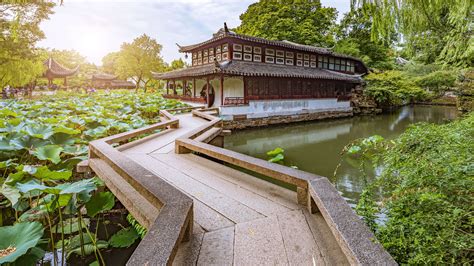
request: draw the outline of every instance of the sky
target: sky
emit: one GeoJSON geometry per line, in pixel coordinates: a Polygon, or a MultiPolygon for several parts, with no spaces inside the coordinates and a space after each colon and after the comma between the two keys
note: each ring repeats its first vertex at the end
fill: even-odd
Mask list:
{"type": "MultiPolygon", "coordinates": [[[[210,38],[226,22],[230,28],[238,26],[240,22],[239,17],[254,0],[130,0],[126,1],[108,0],[64,0],[64,5],[55,7],[55,14],[51,15],[49,20],[42,22],[41,27],[47,37],[38,43],[38,47],[45,47],[59,49],[73,49],[85,56],[91,62],[101,66],[101,58],[110,52],[118,51],[122,42],[131,42],[137,37],[145,33],[155,39],[163,46],[162,53],[163,59],[167,62],[180,58],[184,58],[184,54],[179,53],[176,44],[187,45],[201,42],[210,38]]],[[[323,6],[335,7],[339,13],[339,18],[350,9],[350,0],[321,0],[323,6]]]]}

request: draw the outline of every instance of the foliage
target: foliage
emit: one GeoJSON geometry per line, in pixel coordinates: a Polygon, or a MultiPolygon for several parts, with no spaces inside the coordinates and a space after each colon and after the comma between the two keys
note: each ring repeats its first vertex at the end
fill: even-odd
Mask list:
{"type": "Polygon", "coordinates": [[[152,79],[152,71],[160,71],[164,70],[164,64],[160,54],[162,46],[154,39],[144,34],[139,37],[134,39],[132,43],[123,43],[115,61],[115,73],[124,79],[130,78],[134,80],[137,85],[137,89],[142,83],[146,92],[147,83],[152,79]]]}
{"type": "Polygon", "coordinates": [[[269,162],[278,163],[283,163],[284,157],[284,149],[278,147],[273,150],[267,152],[267,154],[270,158],[268,160],[269,162]]]}
{"type": "Polygon", "coordinates": [[[119,231],[112,236],[109,241],[110,246],[117,248],[126,248],[130,246],[140,237],[134,227],[127,227],[129,228],[124,228],[119,231]]]}
{"type": "Polygon", "coordinates": [[[473,7],[471,0],[446,0],[442,1],[422,0],[352,0],[352,4],[363,8],[365,14],[372,18],[372,40],[383,39],[387,41],[391,38],[393,32],[398,32],[402,34],[405,41],[408,54],[424,63],[438,62],[442,64],[465,67],[473,65],[474,55],[474,37],[472,33],[473,7]]]}
{"type": "Polygon", "coordinates": [[[141,239],[143,239],[147,232],[147,229],[138,223],[138,221],[130,214],[128,214],[126,218],[127,220],[130,224],[135,230],[137,232],[141,239]]]}
{"type": "Polygon", "coordinates": [[[366,76],[367,87],[364,93],[374,99],[379,105],[383,106],[398,105],[415,101],[420,101],[427,100],[429,97],[428,93],[417,85],[414,80],[404,73],[400,71],[388,71],[381,73],[372,73],[366,76]]]}
{"type": "Polygon", "coordinates": [[[44,38],[44,34],[41,30],[39,26],[41,22],[49,17],[55,4],[48,1],[3,1],[0,5],[0,66],[0,89],[9,84],[16,86],[23,85],[32,82],[35,77],[42,72],[42,67],[38,52],[34,48],[37,42],[44,38]]]}
{"type": "Polygon", "coordinates": [[[40,223],[36,222],[30,222],[28,223],[18,223],[12,226],[0,227],[0,239],[3,239],[0,243],[0,250],[2,251],[2,255],[0,258],[0,264],[8,263],[9,262],[13,262],[22,256],[26,254],[29,250],[33,248],[38,244],[40,240],[43,235],[43,228],[40,223]],[[10,248],[11,252],[8,252],[4,257],[3,253],[10,248]]]}
{"type": "Polygon", "coordinates": [[[115,204],[115,196],[110,192],[99,192],[94,195],[86,204],[87,214],[91,217],[95,217],[98,213],[112,209],[115,204]]]}
{"type": "Polygon", "coordinates": [[[357,208],[358,211],[375,231],[377,237],[385,247],[400,264],[471,264],[473,259],[472,250],[474,243],[474,192],[474,174],[473,161],[474,147],[471,142],[474,135],[474,114],[472,113],[461,119],[444,125],[420,124],[413,126],[394,141],[386,141],[379,138],[376,152],[369,146],[362,145],[360,141],[353,144],[352,150],[358,150],[350,156],[361,158],[382,170],[375,181],[367,187],[357,208]],[[383,223],[377,223],[374,218],[382,214],[387,218],[383,223]],[[360,157],[367,155],[367,151],[372,151],[370,156],[360,157]]]}
{"type": "Polygon", "coordinates": [[[416,82],[419,86],[430,90],[435,92],[442,93],[447,90],[454,86],[457,79],[457,77],[454,72],[450,71],[436,71],[429,74],[418,79],[416,82]]]}
{"type": "MultiPolygon", "coordinates": [[[[0,198],[16,211],[16,220],[23,222],[40,222],[48,233],[48,247],[52,252],[59,247],[64,250],[66,255],[77,254],[85,255],[91,252],[95,254],[97,260],[102,260],[99,250],[108,246],[107,242],[95,238],[95,234],[89,232],[89,218],[83,217],[80,210],[85,207],[89,216],[99,220],[101,212],[111,209],[116,201],[111,192],[96,192],[97,188],[103,185],[95,179],[81,179],[73,172],[76,164],[86,158],[88,142],[95,139],[141,127],[157,122],[158,113],[161,108],[173,108],[183,106],[180,102],[164,99],[158,95],[134,94],[127,92],[113,92],[104,97],[103,93],[88,95],[65,93],[58,93],[54,101],[47,98],[32,100],[12,100],[0,101],[0,198]],[[53,239],[60,239],[59,243],[54,243],[53,239]]],[[[28,232],[20,232],[19,236],[28,232]]]]}
{"type": "Polygon", "coordinates": [[[332,46],[334,42],[331,30],[337,16],[337,12],[335,8],[322,7],[320,0],[281,0],[277,1],[269,0],[264,0],[250,5],[246,11],[240,17],[241,25],[236,28],[236,32],[243,34],[265,38],[273,40],[286,40],[303,44],[322,46],[332,46]]]}
{"type": "Polygon", "coordinates": [[[385,43],[378,41],[374,41],[370,38],[371,34],[371,19],[363,14],[362,9],[354,9],[344,15],[340,23],[336,28],[336,32],[337,42],[334,48],[334,51],[339,53],[351,55],[362,59],[369,67],[379,69],[393,69],[394,58],[393,53],[390,47],[391,43],[395,40],[395,33],[389,43],[385,43]]]}
{"type": "Polygon", "coordinates": [[[181,58],[179,59],[173,60],[167,68],[166,70],[169,71],[185,68],[186,64],[181,58]]]}

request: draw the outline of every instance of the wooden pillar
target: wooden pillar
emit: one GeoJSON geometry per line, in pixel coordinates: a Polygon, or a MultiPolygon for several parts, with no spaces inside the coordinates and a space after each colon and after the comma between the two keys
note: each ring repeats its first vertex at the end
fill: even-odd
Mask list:
{"type": "Polygon", "coordinates": [[[209,77],[207,77],[206,80],[206,97],[207,107],[211,107],[209,105],[210,100],[209,89],[209,77]]]}
{"type": "Polygon", "coordinates": [[[183,92],[183,96],[187,95],[186,94],[186,84],[187,84],[186,80],[183,80],[182,82],[183,92]]]}
{"type": "Polygon", "coordinates": [[[193,96],[196,97],[196,80],[197,79],[193,78],[193,96]]]}
{"type": "Polygon", "coordinates": [[[221,99],[221,106],[225,105],[224,104],[224,76],[222,75],[221,74],[220,79],[221,99]]]}
{"type": "Polygon", "coordinates": [[[67,77],[64,77],[64,85],[66,88],[67,84],[67,77]]]}
{"type": "Polygon", "coordinates": [[[244,103],[247,104],[248,102],[248,90],[245,76],[243,76],[243,81],[244,97],[244,103]]]}
{"type": "Polygon", "coordinates": [[[173,82],[173,95],[176,95],[177,94],[176,89],[176,83],[174,79],[173,82]]]}
{"type": "Polygon", "coordinates": [[[169,95],[169,80],[167,80],[166,83],[166,94],[169,95]]]}

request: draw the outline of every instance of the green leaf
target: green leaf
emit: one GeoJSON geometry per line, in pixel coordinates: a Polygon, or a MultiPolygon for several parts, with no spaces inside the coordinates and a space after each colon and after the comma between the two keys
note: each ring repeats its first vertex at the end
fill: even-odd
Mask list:
{"type": "Polygon", "coordinates": [[[349,154],[356,154],[360,152],[362,150],[360,146],[354,145],[350,147],[347,152],[349,154]]]}
{"type": "Polygon", "coordinates": [[[284,153],[284,149],[283,149],[279,147],[275,148],[274,150],[270,151],[267,152],[267,155],[270,156],[275,156],[279,154],[283,154],[284,153]]]}
{"type": "Polygon", "coordinates": [[[21,149],[13,145],[11,145],[9,140],[4,139],[0,139],[0,151],[10,151],[19,150],[21,149]]]}
{"type": "Polygon", "coordinates": [[[24,149],[30,150],[31,149],[35,149],[43,146],[49,144],[49,142],[45,140],[39,139],[26,135],[19,138],[15,138],[10,141],[10,144],[14,146],[15,148],[19,150],[24,149]]]}
{"type": "Polygon", "coordinates": [[[100,266],[100,264],[97,260],[89,264],[89,266],[100,266]]]}
{"type": "Polygon", "coordinates": [[[43,235],[43,227],[40,223],[36,222],[32,222],[28,223],[18,223],[12,226],[6,226],[0,227],[0,250],[4,250],[8,248],[14,248],[14,251],[7,255],[0,258],[0,264],[9,263],[13,262],[23,255],[27,253],[29,249],[35,247],[38,243],[43,235]]]}
{"type": "Polygon", "coordinates": [[[61,234],[62,232],[61,228],[65,229],[64,230],[64,234],[72,234],[80,231],[80,228],[85,229],[90,224],[90,220],[87,218],[82,218],[82,222],[80,224],[79,219],[80,218],[71,218],[63,221],[63,227],[59,224],[53,227],[52,229],[53,233],[58,232],[58,234],[61,234]],[[82,226],[79,225],[81,224],[82,226]]]}
{"type": "Polygon", "coordinates": [[[96,186],[93,179],[89,179],[83,179],[79,181],[72,183],[67,183],[61,184],[55,187],[57,189],[61,189],[60,194],[72,194],[89,193],[97,188],[96,187],[96,186]]]}
{"type": "Polygon", "coordinates": [[[81,133],[81,131],[76,129],[71,128],[63,126],[57,126],[59,127],[55,127],[54,130],[55,133],[62,133],[70,135],[75,135],[81,133]]]}
{"type": "Polygon", "coordinates": [[[126,248],[130,246],[139,238],[139,234],[137,232],[134,227],[127,227],[129,228],[124,228],[119,231],[112,236],[109,241],[110,246],[117,248],[126,248]]]}
{"type": "Polygon", "coordinates": [[[284,155],[280,153],[281,154],[278,154],[274,157],[268,160],[270,162],[274,163],[279,162],[283,160],[284,160],[284,155]]]}
{"type": "Polygon", "coordinates": [[[115,196],[110,192],[99,192],[92,196],[92,197],[86,204],[87,214],[91,217],[93,217],[99,213],[105,211],[112,209],[115,204],[115,196]]]}
{"type": "Polygon", "coordinates": [[[41,125],[35,124],[33,125],[29,125],[25,127],[24,128],[25,132],[29,135],[33,137],[44,139],[48,139],[50,137],[54,134],[54,132],[51,126],[45,125],[41,125]]]}
{"type": "Polygon", "coordinates": [[[54,163],[55,164],[59,163],[61,161],[60,156],[60,154],[63,150],[63,148],[57,145],[47,145],[37,148],[33,153],[34,157],[35,156],[40,160],[48,160],[54,163]]]}
{"type": "Polygon", "coordinates": [[[4,183],[0,189],[0,194],[4,195],[10,202],[12,205],[12,206],[16,204],[20,198],[21,196],[20,191],[16,188],[11,186],[4,183]]]}
{"type": "Polygon", "coordinates": [[[22,256],[14,262],[14,265],[20,265],[18,266],[29,265],[37,265],[38,261],[44,257],[45,253],[46,252],[42,249],[37,247],[33,247],[24,255],[22,256]]]}
{"type": "MultiPolygon", "coordinates": [[[[83,248],[85,254],[83,255],[87,256],[94,253],[96,250],[103,249],[108,247],[108,242],[102,240],[98,240],[95,245],[91,243],[84,245],[83,248]]],[[[81,247],[76,248],[71,250],[68,250],[67,254],[67,258],[68,258],[73,254],[81,255],[81,247]]]]}
{"type": "Polygon", "coordinates": [[[66,170],[52,171],[46,166],[42,166],[38,168],[37,168],[33,176],[43,180],[69,180],[72,175],[72,171],[66,170]]]}

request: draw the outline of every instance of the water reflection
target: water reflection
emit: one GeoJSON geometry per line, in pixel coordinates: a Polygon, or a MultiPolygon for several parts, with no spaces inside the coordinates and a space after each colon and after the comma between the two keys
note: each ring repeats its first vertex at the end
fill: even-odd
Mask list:
{"type": "Polygon", "coordinates": [[[376,116],[369,116],[323,121],[311,122],[281,126],[246,130],[234,132],[231,136],[226,137],[225,142],[226,148],[263,159],[267,159],[266,152],[280,146],[285,149],[285,164],[290,165],[295,165],[303,170],[328,177],[335,183],[337,188],[348,201],[353,204],[358,200],[358,196],[368,180],[364,180],[360,172],[345,162],[339,167],[337,177],[333,179],[333,173],[340,160],[340,153],[344,146],[356,139],[366,137],[377,134],[389,139],[398,136],[411,124],[419,122],[441,123],[457,118],[457,111],[455,107],[434,106],[406,106],[392,112],[376,116]]]}

